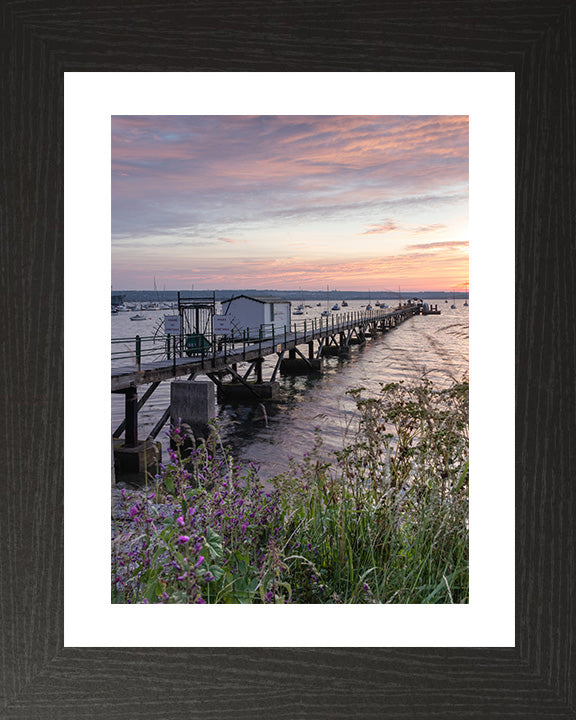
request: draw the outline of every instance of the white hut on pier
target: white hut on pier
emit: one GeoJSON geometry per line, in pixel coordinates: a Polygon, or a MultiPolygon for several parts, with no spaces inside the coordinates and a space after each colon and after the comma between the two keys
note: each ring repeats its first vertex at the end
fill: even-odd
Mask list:
{"type": "Polygon", "coordinates": [[[277,297],[249,296],[242,294],[221,302],[223,315],[233,316],[231,324],[235,333],[241,334],[244,330],[249,330],[251,337],[258,335],[262,326],[262,337],[270,337],[273,331],[277,334],[284,330],[285,326],[289,327],[291,322],[291,306],[289,301],[277,297]]]}

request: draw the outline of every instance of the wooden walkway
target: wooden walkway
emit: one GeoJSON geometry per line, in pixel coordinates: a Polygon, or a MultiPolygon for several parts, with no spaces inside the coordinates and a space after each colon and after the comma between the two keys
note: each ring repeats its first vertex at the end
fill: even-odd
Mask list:
{"type": "Polygon", "coordinates": [[[276,353],[280,361],[286,351],[296,351],[297,346],[309,344],[309,358],[330,354],[329,350],[339,348],[343,350],[349,345],[363,341],[366,336],[379,331],[384,332],[396,326],[414,315],[422,312],[421,306],[408,305],[392,310],[346,313],[293,324],[290,329],[276,330],[271,336],[248,340],[236,339],[232,342],[227,340],[212,348],[190,357],[174,357],[156,362],[143,363],[138,367],[119,367],[111,370],[111,392],[120,392],[142,385],[159,382],[186,375],[218,373],[224,370],[233,374],[236,364],[244,362],[254,362],[266,356],[276,353]],[[312,350],[313,343],[318,343],[316,350],[312,350]]]}

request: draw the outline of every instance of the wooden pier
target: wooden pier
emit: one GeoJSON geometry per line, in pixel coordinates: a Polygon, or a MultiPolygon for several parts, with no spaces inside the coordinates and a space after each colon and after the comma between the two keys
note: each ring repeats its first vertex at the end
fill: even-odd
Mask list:
{"type": "MultiPolygon", "coordinates": [[[[358,312],[347,312],[297,322],[283,328],[262,326],[256,331],[245,331],[241,336],[217,338],[215,342],[191,352],[184,343],[167,340],[162,359],[151,362],[142,362],[139,339],[135,338],[134,366],[112,368],[111,373],[111,391],[125,394],[125,420],[113,434],[119,448],[121,442],[117,439],[124,433],[123,451],[132,452],[142,444],[138,439],[138,412],[162,381],[185,377],[191,381],[197,376],[203,375],[210,379],[222,397],[249,398],[261,401],[274,397],[278,384],[276,380],[278,374],[296,374],[322,372],[323,357],[346,353],[350,346],[363,344],[368,337],[387,332],[416,314],[439,314],[438,308],[408,303],[395,309],[358,312]],[[276,362],[269,378],[263,378],[263,363],[265,356],[276,355],[276,362]],[[138,401],[137,388],[142,385],[149,386],[138,401]],[[241,373],[237,367],[241,364],[248,364],[248,368],[241,373]]],[[[152,442],[171,415],[168,407],[145,442],[152,442]]],[[[199,387],[207,383],[195,383],[199,387]]]]}

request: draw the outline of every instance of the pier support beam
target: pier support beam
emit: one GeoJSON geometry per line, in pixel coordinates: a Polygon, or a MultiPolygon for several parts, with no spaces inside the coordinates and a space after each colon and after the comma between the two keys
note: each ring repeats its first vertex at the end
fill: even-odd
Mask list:
{"type": "Polygon", "coordinates": [[[366,341],[366,336],[362,327],[359,331],[355,331],[355,337],[350,337],[349,341],[349,345],[363,345],[366,341]]]}
{"type": "Polygon", "coordinates": [[[125,439],[124,446],[131,448],[136,447],[138,443],[138,423],[137,421],[138,407],[137,387],[130,387],[125,390],[125,439]]]}
{"type": "Polygon", "coordinates": [[[177,423],[179,418],[191,427],[195,435],[205,435],[207,431],[207,425],[209,421],[216,417],[216,401],[214,384],[210,381],[188,380],[184,381],[172,381],[171,386],[171,394],[170,417],[173,424],[177,423]]]}
{"type": "Polygon", "coordinates": [[[262,358],[258,358],[256,362],[255,370],[256,374],[256,383],[260,385],[263,384],[262,366],[263,366],[264,359],[262,358]]]}
{"type": "Polygon", "coordinates": [[[125,396],[125,435],[124,440],[113,436],[113,480],[116,482],[121,480],[130,482],[137,485],[144,485],[147,480],[151,481],[158,472],[158,464],[161,459],[161,443],[156,443],[150,438],[140,441],[138,437],[138,409],[145,400],[145,397],[139,405],[137,387],[128,387],[123,391],[125,396]]]}

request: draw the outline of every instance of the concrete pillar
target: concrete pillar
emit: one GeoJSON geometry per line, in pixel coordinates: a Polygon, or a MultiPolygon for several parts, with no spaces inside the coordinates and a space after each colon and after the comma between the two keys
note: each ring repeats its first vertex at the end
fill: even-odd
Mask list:
{"type": "Polygon", "coordinates": [[[214,383],[210,380],[205,381],[197,380],[176,380],[171,383],[170,419],[172,424],[176,424],[179,418],[191,427],[195,434],[204,434],[209,421],[216,417],[216,395],[214,383]]]}
{"type": "Polygon", "coordinates": [[[299,357],[295,358],[284,358],[280,364],[280,373],[283,375],[303,375],[315,373],[321,373],[323,370],[323,363],[322,359],[312,358],[307,362],[302,358],[299,357]]]}
{"type": "Polygon", "coordinates": [[[223,384],[218,390],[218,395],[224,400],[232,402],[260,402],[264,400],[273,400],[279,395],[280,384],[274,381],[260,382],[248,382],[247,384],[236,382],[228,382],[223,384]]]}
{"type": "Polygon", "coordinates": [[[135,446],[127,446],[122,439],[113,439],[115,471],[115,479],[130,482],[137,485],[143,485],[153,482],[153,478],[158,472],[158,464],[161,459],[161,444],[149,438],[143,441],[139,441],[135,446]]]}
{"type": "Polygon", "coordinates": [[[325,343],[322,348],[322,356],[326,357],[327,356],[336,356],[342,354],[343,348],[338,345],[325,343]]]}

